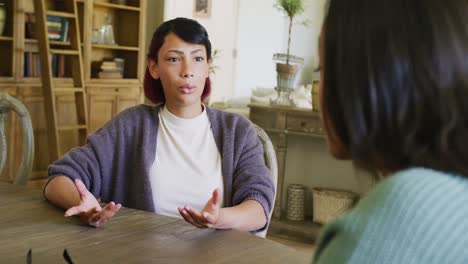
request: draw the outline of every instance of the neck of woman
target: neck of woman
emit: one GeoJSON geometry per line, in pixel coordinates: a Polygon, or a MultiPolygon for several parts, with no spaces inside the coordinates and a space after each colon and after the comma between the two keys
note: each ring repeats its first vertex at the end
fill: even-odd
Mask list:
{"type": "Polygon", "coordinates": [[[201,102],[199,104],[195,104],[187,106],[175,106],[166,102],[166,107],[170,113],[180,118],[189,119],[194,118],[198,116],[202,113],[204,107],[203,106],[201,102]]]}

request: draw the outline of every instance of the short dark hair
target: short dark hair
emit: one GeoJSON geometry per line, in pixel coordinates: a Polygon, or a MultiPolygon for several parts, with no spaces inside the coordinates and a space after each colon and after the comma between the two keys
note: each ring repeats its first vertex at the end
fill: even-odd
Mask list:
{"type": "MultiPolygon", "coordinates": [[[[162,23],[156,30],[153,35],[147,56],[147,59],[154,60],[157,64],[158,57],[158,53],[164,42],[165,38],[169,33],[173,33],[186,42],[194,44],[201,44],[206,47],[207,59],[211,60],[211,44],[206,29],[196,21],[191,19],[179,17],[162,23]]],[[[144,81],[144,88],[145,96],[154,103],[156,104],[165,102],[165,98],[162,86],[161,80],[152,78],[147,67],[145,72],[144,81]]],[[[211,89],[211,83],[209,77],[206,80],[204,89],[201,96],[202,101],[209,96],[211,89]]]]}
{"type": "Polygon", "coordinates": [[[333,131],[346,149],[349,156],[358,166],[372,170],[393,171],[418,166],[468,175],[468,147],[466,141],[468,137],[468,0],[380,0],[330,0],[322,31],[324,50],[322,61],[323,73],[322,110],[327,132],[333,131]]]}

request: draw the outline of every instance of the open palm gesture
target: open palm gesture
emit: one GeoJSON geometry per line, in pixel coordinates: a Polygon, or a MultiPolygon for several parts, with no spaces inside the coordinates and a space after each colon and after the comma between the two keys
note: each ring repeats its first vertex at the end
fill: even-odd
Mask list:
{"type": "Polygon", "coordinates": [[[204,207],[201,212],[196,211],[196,210],[189,206],[179,207],[178,209],[181,216],[188,222],[197,227],[202,228],[217,228],[217,224],[219,219],[220,207],[221,200],[218,188],[216,188],[213,192],[211,197],[208,201],[204,207]]]}
{"type": "Polygon", "coordinates": [[[112,202],[108,203],[103,209],[95,197],[86,188],[86,187],[82,181],[78,179],[75,179],[75,185],[80,195],[80,204],[76,206],[69,208],[65,213],[66,217],[77,215],[86,223],[92,226],[99,227],[103,225],[112,217],[118,212],[122,205],[112,202]]]}

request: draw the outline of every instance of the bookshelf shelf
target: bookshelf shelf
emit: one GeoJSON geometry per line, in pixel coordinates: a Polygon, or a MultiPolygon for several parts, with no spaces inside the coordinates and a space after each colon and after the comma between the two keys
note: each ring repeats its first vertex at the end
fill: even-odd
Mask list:
{"type": "Polygon", "coordinates": [[[131,84],[138,84],[139,82],[139,80],[135,78],[129,78],[113,79],[105,79],[95,78],[91,78],[90,82],[94,85],[101,84],[108,84],[109,82],[109,80],[112,80],[112,83],[115,83],[120,85],[131,84]]]}
{"type": "MultiPolygon", "coordinates": [[[[69,46],[72,44],[68,41],[49,41],[50,46],[51,45],[60,46],[69,46]]],[[[38,43],[37,39],[26,38],[25,41],[25,43],[30,44],[36,44],[38,43]]]]}
{"type": "Polygon", "coordinates": [[[120,45],[114,45],[96,44],[92,44],[92,47],[98,49],[104,49],[117,50],[134,51],[138,51],[140,50],[139,47],[124,46],[120,45]]]}
{"type": "Polygon", "coordinates": [[[25,38],[25,43],[30,44],[37,44],[38,42],[38,40],[37,39],[25,38]]]}
{"type": "Polygon", "coordinates": [[[47,11],[47,15],[50,16],[62,17],[63,18],[73,19],[75,18],[74,14],[65,12],[55,11],[47,11]]]}
{"type": "Polygon", "coordinates": [[[9,86],[11,82],[13,82],[16,80],[13,77],[9,76],[0,76],[0,91],[2,87],[3,89],[3,84],[8,83],[7,87],[8,86],[9,86]]]}
{"type": "MultiPolygon", "coordinates": [[[[12,77],[6,77],[0,76],[0,82],[3,84],[7,84],[5,85],[10,86],[12,84],[16,83],[16,80],[12,77]]],[[[3,87],[0,86],[0,91],[3,87]]]]}
{"type": "Polygon", "coordinates": [[[60,46],[69,46],[72,44],[68,41],[49,41],[50,46],[51,45],[60,46]]]}
{"type": "Polygon", "coordinates": [[[79,53],[79,51],[77,50],[72,50],[56,49],[50,49],[50,53],[53,54],[70,55],[78,55],[79,53]]]}
{"type": "Polygon", "coordinates": [[[40,84],[40,78],[34,77],[23,77],[22,79],[23,83],[35,83],[40,84]]]}
{"type": "Polygon", "coordinates": [[[13,41],[13,37],[4,36],[0,36],[0,41],[13,41]]]}
{"type": "Polygon", "coordinates": [[[121,5],[109,3],[101,2],[96,2],[93,4],[97,7],[103,7],[117,9],[133,11],[140,12],[141,8],[139,7],[130,6],[126,5],[121,5]]]}
{"type": "MultiPolygon", "coordinates": [[[[20,79],[21,80],[17,83],[19,86],[24,85],[29,87],[32,86],[38,86],[38,88],[42,87],[41,80],[40,78],[34,77],[24,77],[20,79]]],[[[56,86],[65,87],[72,87],[73,83],[73,79],[71,78],[54,78],[54,83],[56,86]]]]}

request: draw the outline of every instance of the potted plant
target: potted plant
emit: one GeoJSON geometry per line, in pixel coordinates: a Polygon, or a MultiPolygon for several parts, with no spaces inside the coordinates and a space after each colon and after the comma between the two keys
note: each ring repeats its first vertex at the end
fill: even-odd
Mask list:
{"type": "Polygon", "coordinates": [[[277,87],[275,88],[278,92],[278,98],[274,101],[272,101],[273,104],[286,105],[291,105],[292,103],[289,95],[293,89],[295,79],[300,67],[303,63],[303,58],[291,55],[290,52],[291,34],[294,18],[298,15],[304,12],[304,0],[277,0],[276,8],[285,13],[289,19],[288,36],[287,53],[278,53],[274,54],[273,58],[276,62],[277,80],[277,87]]]}

